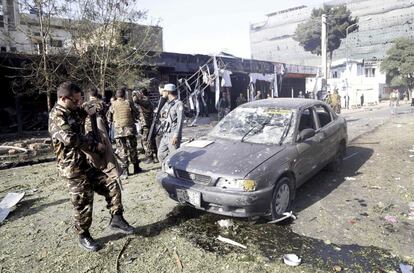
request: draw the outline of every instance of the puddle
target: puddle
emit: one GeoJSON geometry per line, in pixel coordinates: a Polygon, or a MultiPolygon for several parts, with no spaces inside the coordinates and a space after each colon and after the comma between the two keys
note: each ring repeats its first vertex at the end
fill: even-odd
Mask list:
{"type": "Polygon", "coordinates": [[[170,224],[174,223],[176,231],[179,235],[189,240],[196,246],[213,253],[222,256],[232,253],[240,254],[242,260],[254,261],[258,258],[274,262],[281,262],[281,257],[287,253],[293,253],[302,258],[302,266],[318,269],[331,271],[334,266],[338,266],[351,272],[381,272],[391,270],[397,270],[400,263],[404,261],[398,257],[393,256],[389,251],[372,246],[368,247],[356,245],[338,245],[325,242],[321,240],[300,235],[292,231],[289,224],[282,225],[255,223],[242,219],[233,218],[234,225],[228,229],[221,228],[215,223],[219,220],[228,218],[222,216],[203,212],[199,212],[191,208],[177,207],[174,212],[169,218],[170,224]],[[246,250],[216,240],[218,235],[228,238],[247,246],[246,250]]]}

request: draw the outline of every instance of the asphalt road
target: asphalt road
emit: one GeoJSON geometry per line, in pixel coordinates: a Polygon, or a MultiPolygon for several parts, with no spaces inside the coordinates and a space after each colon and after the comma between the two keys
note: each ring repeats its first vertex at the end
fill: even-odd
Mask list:
{"type": "Polygon", "coordinates": [[[389,107],[385,106],[378,108],[374,108],[362,110],[349,111],[343,114],[347,121],[348,125],[348,136],[349,142],[355,141],[359,137],[364,134],[368,133],[372,131],[377,127],[382,125],[389,120],[401,115],[411,113],[412,109],[408,104],[398,106],[396,115],[391,115],[389,107]]]}

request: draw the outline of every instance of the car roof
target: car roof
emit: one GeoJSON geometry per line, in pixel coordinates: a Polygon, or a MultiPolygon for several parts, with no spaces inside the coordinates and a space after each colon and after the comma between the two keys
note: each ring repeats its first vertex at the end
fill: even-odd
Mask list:
{"type": "Polygon", "coordinates": [[[290,109],[300,109],[313,106],[317,104],[326,104],[321,101],[312,99],[300,98],[273,98],[271,99],[263,99],[250,102],[243,104],[242,107],[274,107],[290,109]]]}

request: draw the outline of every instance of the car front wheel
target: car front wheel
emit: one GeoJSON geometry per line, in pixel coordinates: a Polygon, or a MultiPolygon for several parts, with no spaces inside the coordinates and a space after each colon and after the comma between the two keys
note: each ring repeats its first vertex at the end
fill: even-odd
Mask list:
{"type": "Polygon", "coordinates": [[[272,220],[278,219],[284,216],[283,213],[288,212],[291,208],[292,203],[294,194],[293,193],[294,189],[293,188],[291,179],[287,177],[282,177],[277,183],[274,189],[273,194],[271,206],[271,212],[272,220]]]}

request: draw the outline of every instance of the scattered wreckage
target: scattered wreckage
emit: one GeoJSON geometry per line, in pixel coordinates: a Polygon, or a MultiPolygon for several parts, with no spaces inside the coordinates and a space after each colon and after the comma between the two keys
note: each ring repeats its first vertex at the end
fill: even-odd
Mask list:
{"type": "Polygon", "coordinates": [[[347,126],[344,118],[335,114],[328,105],[320,101],[307,99],[278,98],[262,100],[247,103],[235,109],[219,122],[207,136],[191,142],[170,155],[162,164],[162,171],[158,173],[157,179],[172,199],[199,209],[223,215],[238,217],[269,216],[273,221],[286,216],[285,212],[290,212],[296,189],[323,168],[328,166],[331,170],[339,171],[346,151],[347,137],[347,126]]]}

